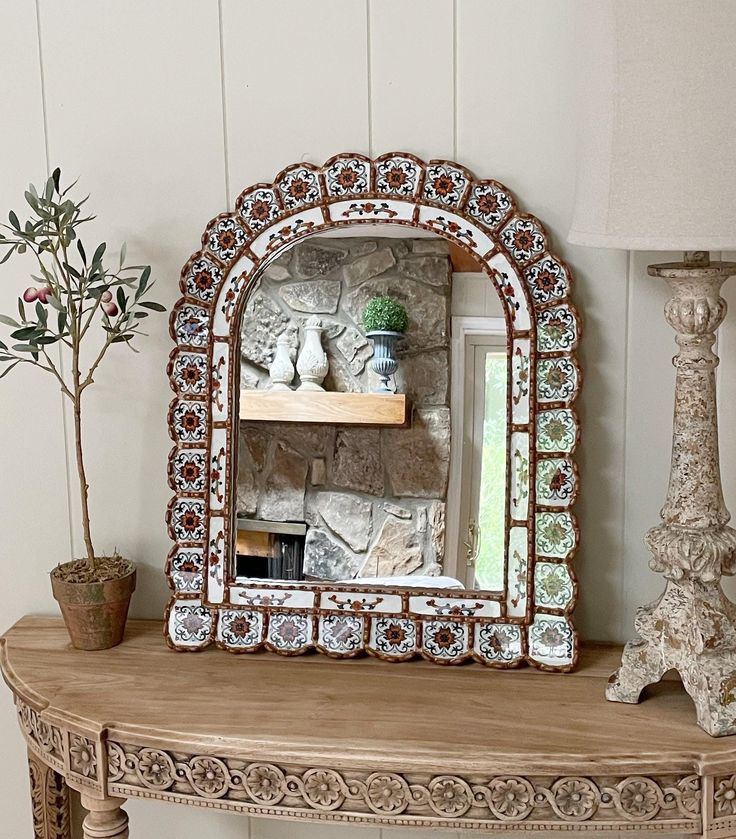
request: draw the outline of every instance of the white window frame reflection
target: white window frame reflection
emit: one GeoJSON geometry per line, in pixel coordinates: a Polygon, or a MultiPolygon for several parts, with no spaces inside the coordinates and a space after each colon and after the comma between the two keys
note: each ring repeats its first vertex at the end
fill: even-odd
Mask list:
{"type": "MultiPolygon", "coordinates": [[[[505,351],[507,343],[507,329],[504,317],[469,316],[451,318],[451,453],[449,482],[447,498],[447,523],[445,565],[445,572],[466,582],[467,588],[474,588],[474,572],[467,566],[464,544],[468,523],[468,506],[463,496],[463,483],[471,477],[464,473],[464,442],[466,438],[466,393],[467,367],[474,364],[474,354],[467,351],[468,337],[487,337],[491,344],[505,351]]],[[[503,591],[503,583],[497,589],[503,591]]]]}

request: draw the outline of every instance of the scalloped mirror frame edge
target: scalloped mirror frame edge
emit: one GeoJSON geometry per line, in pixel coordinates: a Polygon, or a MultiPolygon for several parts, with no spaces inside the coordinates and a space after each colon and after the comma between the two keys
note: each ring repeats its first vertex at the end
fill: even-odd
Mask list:
{"type": "Polygon", "coordinates": [[[265,648],[289,657],[313,649],[340,659],[366,653],[394,662],[421,656],[436,663],[455,664],[471,659],[492,667],[510,668],[527,663],[540,669],[565,672],[575,668],[579,640],[571,617],[579,587],[571,564],[580,538],[572,508],[580,484],[573,454],[579,442],[580,424],[573,405],[583,382],[576,355],[581,321],[570,299],[573,281],[568,265],[548,250],[548,235],[536,217],[520,212],[511,191],[495,180],[479,180],[459,164],[445,160],[423,161],[408,152],[391,152],[372,159],[354,152],[334,155],[321,167],[299,162],[280,171],[272,183],[258,183],[239,194],[234,212],[217,215],[205,228],[201,248],[186,262],[180,277],[181,298],[171,312],[170,331],[175,344],[167,370],[175,397],[169,408],[169,431],[175,445],[169,457],[168,477],[175,494],[167,508],[167,524],[173,544],[165,569],[173,593],[166,610],[164,634],[172,649],[196,651],[213,644],[236,654],[265,648]],[[505,593],[293,583],[239,584],[229,578],[235,524],[230,502],[234,486],[238,423],[240,314],[258,273],[284,250],[300,240],[352,225],[360,236],[360,224],[393,224],[432,232],[473,254],[496,288],[505,311],[509,365],[505,593]]]}

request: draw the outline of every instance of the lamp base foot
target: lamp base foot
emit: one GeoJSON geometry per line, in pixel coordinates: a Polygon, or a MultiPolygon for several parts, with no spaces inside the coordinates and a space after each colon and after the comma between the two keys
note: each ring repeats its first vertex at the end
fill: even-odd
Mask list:
{"type": "Polygon", "coordinates": [[[695,705],[698,725],[711,736],[736,735],[736,605],[726,598],[718,582],[707,584],[695,581],[675,582],[668,580],[664,595],[653,604],[640,608],[635,622],[639,637],[627,644],[623,653],[621,667],[610,677],[606,692],[607,700],[637,704],[642,690],[648,685],[658,682],[668,670],[676,670],[695,705]]]}

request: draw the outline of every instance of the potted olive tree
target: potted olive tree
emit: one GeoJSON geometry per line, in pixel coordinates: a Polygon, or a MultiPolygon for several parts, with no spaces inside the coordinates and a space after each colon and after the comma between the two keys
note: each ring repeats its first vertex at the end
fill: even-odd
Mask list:
{"type": "Polygon", "coordinates": [[[134,563],[118,555],[99,556],[92,542],[82,433],[83,397],[104,357],[113,344],[132,345],[150,311],[164,311],[164,306],[146,298],[151,288],[150,267],[126,265],[124,244],[116,268],[110,268],[105,259],[106,243],[101,243],[92,251],[86,250],[78,234],[80,226],[95,217],[83,214],[87,197],[77,201],[70,193],[75,184],[62,190],[60,169],[56,169],[40,191],[31,185],[24,195],[31,212],[23,223],[14,211],[9,211],[9,224],[0,224],[0,264],[26,252],[35,258],[36,273],[30,275],[33,282],[18,299],[18,317],[0,316],[0,322],[10,329],[8,340],[0,340],[0,379],[19,365],[31,365],[51,376],[71,405],[85,553],[85,557],[60,564],[51,572],[52,587],[74,646],[81,649],[106,649],[121,642],[136,575],[134,563]]]}
{"type": "Polygon", "coordinates": [[[408,327],[408,317],[405,307],[395,299],[387,296],[372,298],[365,307],[362,317],[363,325],[367,337],[373,341],[375,351],[370,365],[381,379],[380,385],[373,390],[377,393],[392,393],[388,379],[397,371],[398,363],[395,354],[397,342],[401,340],[408,327]]]}

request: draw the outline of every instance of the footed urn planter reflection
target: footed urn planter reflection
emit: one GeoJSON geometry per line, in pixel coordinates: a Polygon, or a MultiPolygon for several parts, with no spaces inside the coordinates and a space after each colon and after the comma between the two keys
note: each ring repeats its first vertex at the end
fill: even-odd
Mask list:
{"type": "Polygon", "coordinates": [[[398,362],[395,353],[398,342],[404,337],[403,333],[391,331],[377,331],[366,332],[366,336],[373,341],[374,349],[374,354],[371,360],[371,368],[380,378],[380,384],[373,390],[377,393],[395,393],[389,385],[389,381],[398,368],[398,362]]]}

